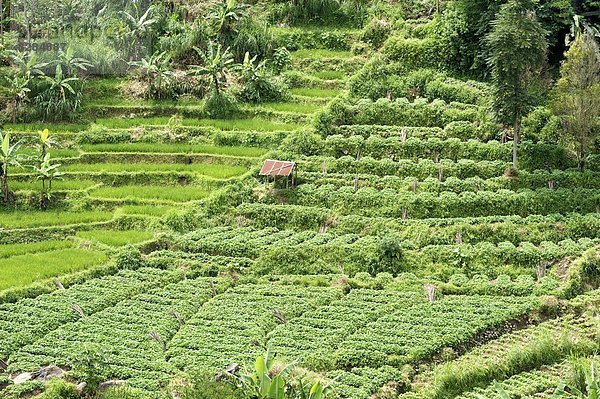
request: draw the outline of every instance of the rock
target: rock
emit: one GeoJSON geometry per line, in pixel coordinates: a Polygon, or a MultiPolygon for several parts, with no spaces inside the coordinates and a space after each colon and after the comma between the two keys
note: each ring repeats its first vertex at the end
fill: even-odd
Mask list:
{"type": "Polygon", "coordinates": [[[46,382],[52,378],[59,378],[66,374],[64,370],[54,365],[49,365],[37,371],[32,373],[32,377],[37,381],[46,382]]]}
{"type": "Polygon", "coordinates": [[[64,370],[58,367],[53,365],[49,365],[44,367],[37,371],[32,372],[28,372],[22,373],[13,378],[12,379],[14,384],[21,384],[27,381],[33,380],[37,381],[46,382],[52,378],[59,378],[66,374],[64,370]]]}
{"type": "Polygon", "coordinates": [[[98,391],[104,391],[110,388],[124,385],[127,382],[123,380],[109,380],[98,385],[98,391]]]}
{"type": "Polygon", "coordinates": [[[32,379],[32,373],[28,372],[24,372],[26,373],[22,373],[13,378],[12,379],[14,384],[21,384],[32,379]]]}
{"type": "Polygon", "coordinates": [[[78,384],[77,383],[76,390],[80,396],[81,395],[82,395],[84,391],[87,386],[87,384],[86,382],[82,382],[78,384]]]}

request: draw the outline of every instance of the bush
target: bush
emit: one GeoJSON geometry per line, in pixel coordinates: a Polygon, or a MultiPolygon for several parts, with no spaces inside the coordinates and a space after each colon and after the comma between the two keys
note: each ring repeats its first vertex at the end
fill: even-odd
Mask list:
{"type": "Polygon", "coordinates": [[[553,115],[549,109],[545,107],[538,107],[531,112],[527,117],[523,118],[522,127],[522,139],[525,140],[535,142],[539,141],[550,144],[555,144],[559,142],[560,132],[562,128],[561,123],[559,118],[553,115]]]}
{"type": "Polygon", "coordinates": [[[242,68],[240,81],[241,87],[236,96],[242,101],[252,103],[271,102],[275,102],[283,100],[287,93],[287,89],[280,80],[275,79],[267,69],[265,61],[256,63],[256,56],[250,60],[248,52],[246,54],[242,68]]]}
{"type": "Polygon", "coordinates": [[[225,119],[231,117],[238,112],[237,100],[229,92],[223,91],[217,94],[216,90],[211,92],[211,93],[205,101],[203,108],[204,113],[211,118],[218,119],[225,119]]]}
{"type": "Polygon", "coordinates": [[[38,398],[43,399],[76,399],[80,397],[80,396],[75,385],[60,379],[53,379],[47,384],[45,392],[38,398]]]}
{"type": "Polygon", "coordinates": [[[480,108],[473,105],[457,103],[447,103],[441,100],[436,100],[429,102],[425,99],[416,99],[413,103],[404,97],[391,101],[389,99],[381,98],[375,102],[368,100],[351,100],[338,97],[329,104],[328,109],[317,115],[316,127],[320,133],[327,135],[333,134],[334,126],[359,124],[366,125],[374,124],[402,126],[443,127],[452,122],[457,121],[477,122],[480,118],[480,108]]]}
{"type": "Polygon", "coordinates": [[[231,384],[225,382],[215,381],[214,376],[204,374],[203,374],[192,377],[191,386],[184,388],[180,398],[185,399],[242,399],[246,396],[231,384]]]}
{"type": "Polygon", "coordinates": [[[408,38],[398,35],[389,38],[383,46],[382,51],[390,60],[402,64],[406,69],[413,70],[423,68],[440,68],[442,64],[438,56],[438,49],[437,42],[432,38],[420,39],[408,38]]]}
{"type": "Polygon", "coordinates": [[[144,266],[145,262],[140,252],[137,248],[130,246],[125,246],[117,256],[116,264],[119,269],[130,269],[134,270],[144,266]]]}
{"type": "Polygon", "coordinates": [[[300,131],[289,134],[287,138],[282,143],[280,148],[284,151],[293,153],[294,154],[302,154],[308,156],[321,154],[325,144],[319,135],[310,133],[305,131],[300,131]]]}
{"type": "Polygon", "coordinates": [[[369,22],[363,29],[363,30],[359,39],[369,44],[373,48],[377,49],[377,48],[381,47],[392,31],[392,25],[387,19],[383,18],[372,18],[369,22]]]}

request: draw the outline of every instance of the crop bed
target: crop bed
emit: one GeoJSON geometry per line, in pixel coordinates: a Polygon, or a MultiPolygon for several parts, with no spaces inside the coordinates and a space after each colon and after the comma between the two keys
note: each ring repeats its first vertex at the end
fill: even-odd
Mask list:
{"type": "MultiPolygon", "coordinates": [[[[31,140],[38,129],[50,128],[58,145],[50,150],[64,175],[55,182],[47,210],[39,210],[40,181],[27,169],[16,169],[10,180],[16,204],[0,210],[0,397],[23,398],[9,377],[55,364],[73,375],[91,358],[98,366],[100,380],[123,380],[144,398],[162,399],[176,396],[172,387],[197,376],[215,375],[234,363],[250,369],[268,347],[277,353],[277,361],[288,363],[332,386],[334,399],[500,399],[500,388],[515,398],[549,398],[553,388],[573,375],[570,355],[590,358],[599,348],[598,283],[600,232],[600,156],[592,154],[585,171],[577,171],[574,158],[563,145],[528,139],[521,144],[519,172],[511,170],[512,146],[501,129],[489,120],[490,85],[402,64],[388,47],[374,47],[359,29],[283,25],[272,28],[279,40],[307,42],[290,49],[289,64],[280,76],[289,90],[283,101],[241,105],[230,119],[215,119],[203,114],[203,101],[189,96],[176,101],[127,98],[117,89],[126,79],[89,79],[94,95],[85,108],[87,122],[47,124],[15,123],[4,125],[16,138],[31,140]],[[399,70],[387,96],[360,83],[383,60],[399,70]],[[258,175],[265,158],[297,162],[293,182],[258,175]]],[[[405,39],[416,48],[423,45],[424,19],[406,22],[405,39]]],[[[36,384],[27,394],[44,388],[36,384]]]]}

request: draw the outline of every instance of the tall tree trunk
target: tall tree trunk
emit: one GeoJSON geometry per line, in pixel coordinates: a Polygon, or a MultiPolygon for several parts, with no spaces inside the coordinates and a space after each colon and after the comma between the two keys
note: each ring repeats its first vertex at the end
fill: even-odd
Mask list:
{"type": "Polygon", "coordinates": [[[10,192],[9,192],[7,176],[6,172],[3,167],[2,174],[0,177],[0,184],[3,197],[3,202],[6,204],[10,202],[10,192]]]}
{"type": "Polygon", "coordinates": [[[584,167],[584,146],[582,141],[580,141],[579,146],[579,148],[577,152],[578,167],[579,171],[583,171],[584,167]]]}
{"type": "Polygon", "coordinates": [[[215,86],[216,94],[219,95],[220,95],[220,85],[217,77],[215,76],[213,76],[213,78],[215,86]]]}
{"type": "Polygon", "coordinates": [[[517,170],[518,168],[518,146],[520,141],[520,137],[521,119],[519,115],[515,120],[514,126],[513,149],[512,153],[513,161],[513,168],[517,170]]]}

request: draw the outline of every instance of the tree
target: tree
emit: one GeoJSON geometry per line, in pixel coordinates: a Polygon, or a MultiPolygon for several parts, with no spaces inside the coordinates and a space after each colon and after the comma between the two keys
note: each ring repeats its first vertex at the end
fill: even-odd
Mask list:
{"type": "Polygon", "coordinates": [[[141,45],[140,41],[146,38],[150,35],[153,26],[157,21],[151,17],[152,8],[148,8],[144,14],[138,18],[126,11],[122,11],[121,14],[124,18],[125,23],[128,25],[129,29],[125,36],[127,44],[133,42],[133,54],[130,55],[135,59],[139,58],[141,50],[141,45]]]}
{"type": "Polygon", "coordinates": [[[202,60],[203,65],[190,65],[190,73],[193,75],[206,75],[210,76],[213,83],[213,88],[218,96],[221,94],[222,87],[227,78],[227,73],[229,69],[236,69],[234,62],[233,56],[228,47],[223,51],[221,44],[210,43],[206,53],[197,47],[193,47],[202,60]]]}
{"type": "Polygon", "coordinates": [[[27,102],[29,98],[30,88],[28,87],[30,83],[30,79],[25,76],[21,76],[20,74],[16,74],[11,77],[6,79],[6,83],[7,95],[10,100],[8,107],[12,118],[12,122],[15,123],[21,111],[22,105],[27,102]]]}
{"type": "Polygon", "coordinates": [[[148,84],[148,97],[152,97],[155,92],[158,99],[162,98],[163,86],[167,82],[175,75],[171,67],[171,56],[166,52],[162,52],[160,53],[155,53],[138,61],[131,62],[130,65],[137,67],[140,71],[148,84]]]}
{"type": "Polygon", "coordinates": [[[19,152],[21,145],[20,141],[12,145],[10,143],[10,132],[3,136],[0,131],[0,190],[2,194],[2,201],[6,204],[13,202],[13,195],[9,188],[8,182],[9,174],[9,168],[12,166],[21,166],[19,161],[23,157],[19,152]]]}
{"type": "Polygon", "coordinates": [[[37,141],[36,146],[40,154],[40,158],[42,161],[45,157],[49,149],[54,147],[58,144],[54,137],[50,133],[48,129],[44,129],[43,131],[38,131],[37,141]]]}
{"type": "Polygon", "coordinates": [[[37,103],[42,108],[45,117],[57,118],[65,115],[71,112],[77,111],[81,103],[81,88],[78,84],[81,80],[75,76],[64,75],[61,64],[56,64],[55,75],[43,76],[49,87],[35,99],[37,103]]]}
{"type": "Polygon", "coordinates": [[[211,7],[208,17],[211,21],[213,25],[213,28],[220,40],[221,44],[229,43],[238,31],[237,26],[238,21],[248,16],[248,5],[241,3],[236,0],[225,0],[223,1],[219,1],[211,7]]]}
{"type": "Polygon", "coordinates": [[[88,68],[93,66],[89,61],[83,58],[77,57],[75,55],[73,47],[69,45],[66,50],[67,51],[59,50],[57,62],[63,66],[65,70],[65,74],[69,76],[77,76],[78,71],[87,71],[87,67],[88,68]]]}
{"type": "Polygon", "coordinates": [[[565,145],[573,152],[577,159],[579,169],[583,170],[587,153],[593,148],[598,132],[600,112],[600,53],[598,45],[590,32],[583,32],[578,35],[565,55],[565,59],[560,70],[561,76],[552,91],[552,99],[551,104],[553,112],[561,119],[562,127],[562,139],[565,145]]]}
{"type": "Polygon", "coordinates": [[[497,18],[492,24],[492,29],[485,39],[491,53],[488,60],[491,69],[494,86],[493,108],[498,119],[502,123],[512,126],[514,131],[513,146],[513,167],[518,169],[518,160],[517,151],[520,138],[521,119],[530,109],[533,102],[529,90],[529,86],[535,79],[545,62],[547,46],[546,33],[536,18],[534,1],[530,0],[511,0],[502,6],[497,18]]]}
{"type": "Polygon", "coordinates": [[[63,174],[58,169],[62,164],[52,164],[50,157],[50,153],[46,153],[41,160],[40,165],[32,165],[32,168],[36,175],[36,178],[42,182],[42,187],[40,199],[40,207],[45,210],[51,198],[52,184],[53,181],[61,178],[63,174]]]}

